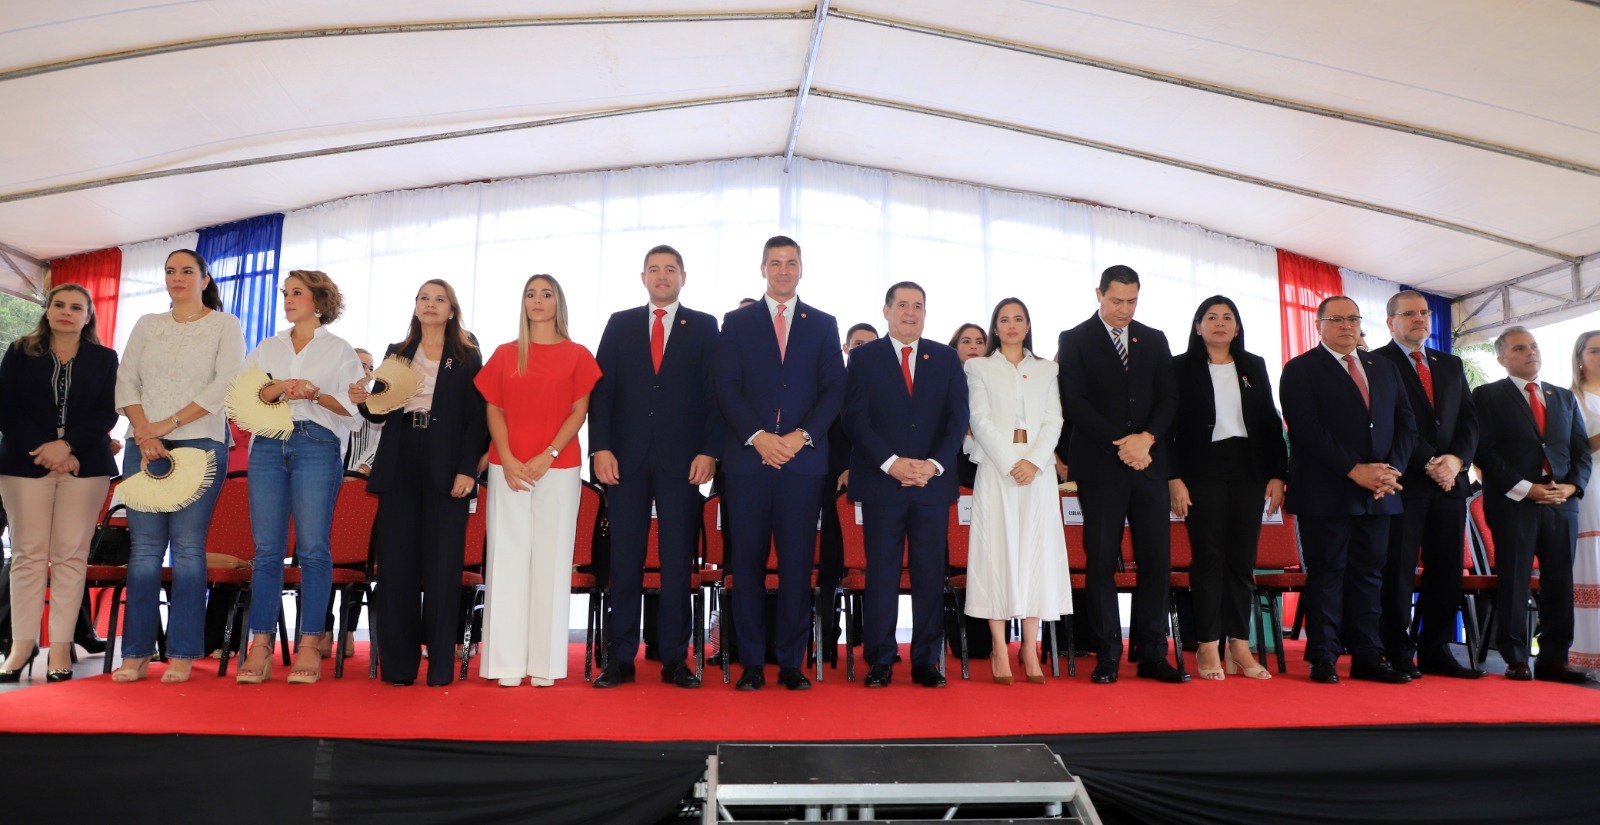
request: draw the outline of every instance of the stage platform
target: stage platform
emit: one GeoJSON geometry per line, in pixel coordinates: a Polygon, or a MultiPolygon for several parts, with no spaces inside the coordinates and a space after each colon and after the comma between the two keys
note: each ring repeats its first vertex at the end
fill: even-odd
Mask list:
{"type": "Polygon", "coordinates": [[[758,693],[738,693],[709,667],[704,688],[692,692],[659,683],[655,663],[640,661],[638,684],[595,691],[582,679],[582,645],[573,648],[567,679],[550,688],[504,688],[475,676],[445,688],[399,687],[368,679],[364,644],[344,676],[307,687],[286,685],[281,668],[268,685],[243,686],[215,675],[215,662],[202,662],[186,685],[159,684],[159,663],[144,682],[120,686],[101,676],[0,694],[0,821],[25,822],[51,815],[45,788],[89,787],[94,793],[72,793],[74,816],[114,816],[135,799],[143,821],[157,821],[165,799],[192,810],[210,796],[233,822],[550,822],[665,823],[691,815],[680,808],[718,742],[1038,742],[1050,746],[1089,790],[1105,822],[1596,822],[1591,782],[1600,769],[1600,691],[1579,686],[1431,677],[1400,687],[1350,681],[1331,686],[1312,683],[1291,646],[1289,673],[1261,683],[1240,678],[1173,686],[1137,679],[1126,663],[1116,686],[1090,684],[1092,658],[1080,660],[1078,674],[1038,685],[992,683],[987,661],[973,662],[970,682],[959,679],[959,661],[950,659],[951,686],[935,691],[912,685],[903,666],[890,688],[874,691],[846,681],[842,665],[804,693],[773,685],[758,693]]]}

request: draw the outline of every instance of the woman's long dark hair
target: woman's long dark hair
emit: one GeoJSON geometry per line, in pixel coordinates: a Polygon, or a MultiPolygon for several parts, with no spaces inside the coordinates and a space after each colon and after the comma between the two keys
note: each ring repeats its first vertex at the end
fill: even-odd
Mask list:
{"type": "Polygon", "coordinates": [[[999,315],[1004,307],[1010,304],[1017,304],[1022,310],[1029,327],[1029,332],[1024,336],[1023,346],[1026,351],[1033,353],[1031,314],[1023,301],[1018,298],[1011,297],[1003,299],[997,303],[993,311],[987,335],[986,350],[986,355],[991,355],[998,351],[1000,344],[997,328],[999,315]]]}
{"type": "Polygon", "coordinates": [[[41,316],[35,329],[17,339],[14,344],[20,347],[23,353],[30,357],[39,357],[53,345],[53,333],[49,321],[49,308],[56,296],[64,291],[74,291],[82,294],[88,311],[88,320],[80,335],[80,341],[95,344],[101,343],[97,333],[97,316],[92,297],[84,286],[72,283],[56,286],[48,292],[44,305],[45,311],[41,316]]]}
{"type": "Polygon", "coordinates": [[[203,289],[201,298],[203,306],[219,312],[224,311],[224,306],[220,296],[220,291],[213,276],[208,263],[198,252],[190,249],[180,249],[174,251],[167,256],[169,262],[171,257],[178,254],[186,254],[193,258],[197,263],[201,273],[206,279],[207,283],[203,289]]]}
{"type": "MultiPolygon", "coordinates": [[[[476,342],[461,324],[461,307],[453,287],[441,279],[431,279],[418,286],[418,295],[423,286],[431,284],[442,287],[449,303],[451,312],[446,322],[444,335],[445,345],[452,357],[465,358],[468,352],[477,350],[476,342]]],[[[422,335],[421,324],[414,311],[411,317],[407,337],[397,347],[396,352],[402,352],[420,343],[422,335]]]]}
{"type": "Polygon", "coordinates": [[[953,348],[958,347],[962,336],[965,331],[969,329],[976,330],[980,335],[984,335],[987,343],[988,336],[980,326],[974,323],[966,323],[959,327],[955,332],[950,340],[948,345],[953,348]]]}
{"type": "Polygon", "coordinates": [[[1230,355],[1236,358],[1245,352],[1242,319],[1234,302],[1225,296],[1215,295],[1200,302],[1189,328],[1188,354],[1193,358],[1198,358],[1202,364],[1208,358],[1206,343],[1195,329],[1209,309],[1219,304],[1227,306],[1234,317],[1238,331],[1229,346],[1230,355]]]}

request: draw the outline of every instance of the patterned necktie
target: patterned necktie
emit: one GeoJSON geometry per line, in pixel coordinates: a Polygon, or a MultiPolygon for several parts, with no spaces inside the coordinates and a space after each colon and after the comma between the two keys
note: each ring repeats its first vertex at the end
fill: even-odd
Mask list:
{"type": "Polygon", "coordinates": [[[1353,354],[1346,354],[1342,359],[1346,364],[1347,370],[1357,386],[1365,404],[1370,409],[1371,404],[1369,388],[1361,370],[1357,368],[1353,354]]]}
{"type": "Polygon", "coordinates": [[[1417,373],[1430,406],[1435,406],[1434,387],[1431,372],[1421,352],[1411,352],[1410,356],[1416,364],[1417,373]]]}
{"type": "Polygon", "coordinates": [[[654,310],[655,319],[652,326],[650,343],[652,361],[655,372],[659,374],[664,352],[664,341],[665,337],[663,320],[666,310],[658,308],[654,310]]]}
{"type": "Polygon", "coordinates": [[[777,312],[774,318],[774,327],[780,353],[780,361],[784,360],[786,353],[787,323],[784,315],[786,308],[786,304],[780,303],[777,306],[777,312]]]}
{"type": "Polygon", "coordinates": [[[913,393],[913,378],[910,363],[910,358],[913,348],[905,345],[902,349],[902,357],[901,366],[907,390],[909,395],[913,393]]]}
{"type": "Polygon", "coordinates": [[[1129,355],[1122,337],[1123,330],[1120,328],[1112,328],[1113,343],[1119,357],[1125,370],[1129,370],[1129,355]]]}

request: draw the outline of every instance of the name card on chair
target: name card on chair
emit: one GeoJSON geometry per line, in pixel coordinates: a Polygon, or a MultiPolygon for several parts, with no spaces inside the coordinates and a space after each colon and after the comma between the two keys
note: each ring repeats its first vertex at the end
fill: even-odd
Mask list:
{"type": "Polygon", "coordinates": [[[854,514],[855,524],[859,526],[864,524],[864,516],[861,502],[856,502],[854,505],[854,514]]]}
{"type": "Polygon", "coordinates": [[[972,520],[972,495],[961,495],[958,500],[957,506],[958,524],[965,526],[970,525],[972,520]]]}
{"type": "Polygon", "coordinates": [[[1080,525],[1084,523],[1083,513],[1080,501],[1077,496],[1061,496],[1061,505],[1064,525],[1070,525],[1075,524],[1080,525]]]}

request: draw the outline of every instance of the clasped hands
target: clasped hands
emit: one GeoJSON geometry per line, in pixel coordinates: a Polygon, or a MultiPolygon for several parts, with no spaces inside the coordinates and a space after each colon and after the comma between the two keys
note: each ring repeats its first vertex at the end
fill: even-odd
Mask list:
{"type": "Polygon", "coordinates": [[[928,481],[938,474],[938,467],[930,460],[898,457],[890,466],[887,472],[891,477],[900,482],[902,487],[923,487],[927,485],[928,481]]]}
{"type": "Polygon", "coordinates": [[[779,468],[793,458],[806,444],[805,436],[798,429],[781,436],[765,431],[756,434],[750,443],[757,451],[764,465],[779,468]]]}
{"type": "Polygon", "coordinates": [[[1544,484],[1534,484],[1524,499],[1538,504],[1553,505],[1563,504],[1577,492],[1576,485],[1557,483],[1552,481],[1544,484]]]}
{"type": "Polygon", "coordinates": [[[46,467],[52,473],[76,474],[79,469],[79,462],[72,453],[70,445],[63,439],[58,439],[43,444],[28,453],[34,457],[34,465],[46,467]]]}
{"type": "Polygon", "coordinates": [[[1140,432],[1127,435],[1112,442],[1118,449],[1118,458],[1134,470],[1143,470],[1151,464],[1152,460],[1150,452],[1155,440],[1154,436],[1146,432],[1140,432]]]}
{"type": "MultiPolygon", "coordinates": [[[[555,458],[548,451],[544,451],[527,462],[520,462],[506,452],[501,455],[501,466],[506,484],[510,490],[517,492],[529,490],[540,480],[550,468],[555,458]]],[[[458,481],[465,476],[456,476],[458,481]]],[[[455,495],[454,488],[451,495],[455,495]]]]}
{"type": "Polygon", "coordinates": [[[1462,462],[1458,457],[1448,454],[1442,454],[1434,457],[1425,464],[1425,471],[1429,478],[1437,484],[1445,491],[1451,491],[1462,468],[1462,462]]]}
{"type": "MultiPolygon", "coordinates": [[[[594,477],[605,485],[614,485],[620,483],[620,470],[619,463],[614,453],[609,450],[598,450],[592,456],[594,477]]],[[[711,481],[715,473],[716,459],[708,455],[698,454],[691,462],[687,480],[692,485],[699,486],[711,481]]]]}
{"type": "Polygon", "coordinates": [[[266,397],[270,394],[266,391],[277,387],[277,393],[269,393],[273,396],[285,396],[292,400],[308,400],[316,397],[320,392],[320,388],[305,379],[285,379],[271,383],[262,389],[263,401],[267,403],[274,403],[266,397]]]}
{"type": "Polygon", "coordinates": [[[1386,495],[1394,494],[1403,489],[1399,483],[1400,471],[1384,462],[1359,463],[1347,473],[1348,477],[1362,487],[1371,491],[1374,499],[1379,499],[1386,495]]]}

